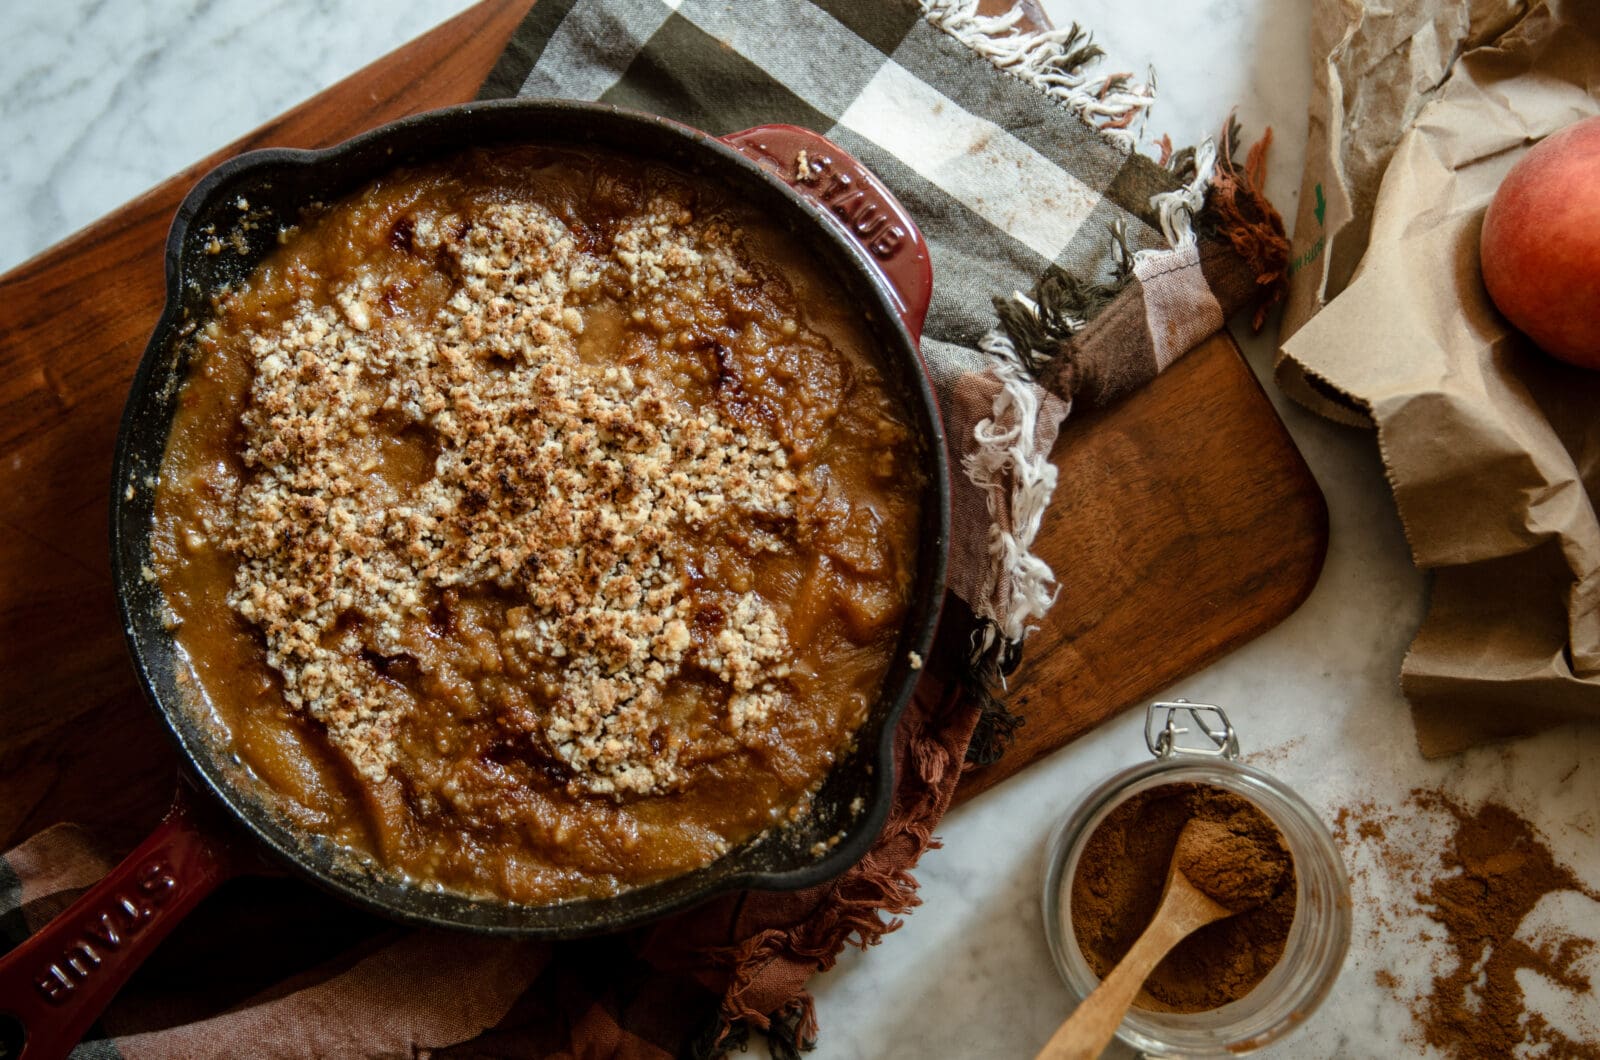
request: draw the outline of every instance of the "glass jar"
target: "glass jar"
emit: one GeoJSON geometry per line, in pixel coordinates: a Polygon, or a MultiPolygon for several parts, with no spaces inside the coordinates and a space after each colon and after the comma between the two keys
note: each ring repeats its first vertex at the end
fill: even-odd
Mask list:
{"type": "Polygon", "coordinates": [[[1084,846],[1112,809],[1138,793],[1175,783],[1195,783],[1224,789],[1250,800],[1278,826],[1294,861],[1297,878],[1297,905],[1281,959],[1248,994],[1219,1008],[1195,1013],[1172,1013],[1130,1008],[1116,1037],[1145,1053],[1157,1056],[1218,1057],[1243,1054],[1283,1038],[1307,1018],[1329,993],[1345,958],[1351,934],[1351,901],[1347,877],[1333,839],[1313,810],[1292,790],[1263,771],[1237,762],[1238,739],[1224,712],[1215,706],[1181,701],[1152,704],[1147,710],[1146,741],[1156,760],[1120,771],[1090,791],[1059,827],[1047,850],[1043,903],[1045,932],[1058,971],[1077,1004],[1100,983],[1079,949],[1071,918],[1072,884],[1084,846]],[[1202,737],[1185,747],[1183,736],[1202,737]]]}

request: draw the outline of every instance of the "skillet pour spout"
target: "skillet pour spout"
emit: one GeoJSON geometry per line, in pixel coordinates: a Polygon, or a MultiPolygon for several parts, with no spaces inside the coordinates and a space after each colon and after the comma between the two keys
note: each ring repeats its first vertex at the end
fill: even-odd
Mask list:
{"type": "Polygon", "coordinates": [[[69,910],[0,962],[0,1058],[65,1055],[145,954],[217,884],[254,863],[239,853],[260,848],[344,900],[398,921],[509,937],[570,938],[620,930],[738,889],[800,889],[831,879],[863,857],[884,825],[893,795],[893,735],[921,673],[912,660],[929,655],[944,591],[949,519],[948,469],[937,401],[916,347],[932,288],[927,248],[911,219],[877,178],[834,144],[802,128],[768,125],[718,138],[661,118],[600,105],[562,101],[508,100],[469,104],[405,118],[323,151],[272,149],[242,155],[206,174],[180,206],[166,245],[167,301],[134,378],[118,435],[111,500],[113,568],[130,655],[152,704],[178,744],[188,775],[174,811],[142,846],[69,910]],[[208,313],[213,293],[247,276],[309,204],[335,201],[397,166],[426,162],[477,146],[555,145],[615,151],[714,178],[784,227],[836,278],[876,339],[891,387],[903,398],[929,466],[913,588],[882,693],[797,823],[761,833],[704,867],[605,897],[531,906],[428,888],[358,865],[334,844],[303,832],[251,793],[224,740],[186,700],[181,677],[186,667],[168,624],[161,586],[142,577],[152,553],[153,495],[187,362],[187,338],[208,313]],[[232,231],[235,253],[207,253],[215,233],[232,231]],[[252,224],[235,227],[246,201],[252,224]]]}

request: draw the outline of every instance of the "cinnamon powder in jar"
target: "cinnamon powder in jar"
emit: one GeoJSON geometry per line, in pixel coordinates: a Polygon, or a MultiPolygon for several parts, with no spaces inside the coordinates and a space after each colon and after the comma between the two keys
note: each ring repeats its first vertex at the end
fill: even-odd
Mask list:
{"type": "Polygon", "coordinates": [[[1071,918],[1076,941],[1089,967],[1103,980],[1128,951],[1156,914],[1182,831],[1191,820],[1202,823],[1199,855],[1186,858],[1185,873],[1196,885],[1227,906],[1242,911],[1200,929],[1178,944],[1152,972],[1134,1005],[1147,1010],[1186,1013],[1207,1011],[1240,999],[1252,990],[1281,958],[1295,913],[1297,887],[1293,861],[1281,832],[1254,803],[1240,795],[1205,784],[1179,782],[1137,793],[1114,808],[1085,843],[1072,885],[1071,918]]]}

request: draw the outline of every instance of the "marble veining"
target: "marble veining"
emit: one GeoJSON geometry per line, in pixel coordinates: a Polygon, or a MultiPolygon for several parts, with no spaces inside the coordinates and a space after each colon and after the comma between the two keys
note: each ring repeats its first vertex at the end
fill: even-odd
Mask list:
{"type": "MultiPolygon", "coordinates": [[[[0,270],[15,265],[170,174],[449,16],[464,0],[59,0],[0,5],[0,137],[0,270]]],[[[1412,787],[1440,785],[1468,803],[1495,797],[1543,825],[1556,855],[1591,881],[1600,880],[1600,727],[1570,726],[1530,739],[1434,762],[1420,759],[1397,681],[1399,663],[1424,611],[1425,582],[1411,565],[1370,435],[1333,426],[1286,402],[1271,384],[1271,341],[1235,330],[1328,497],[1332,542],[1322,579],[1306,604],[1278,628],[1164,693],[1227,705],[1240,729],[1247,757],[1288,781],[1330,822],[1341,806],[1363,801],[1397,805],[1412,787]]],[[[1044,846],[1056,822],[1089,786],[1145,755],[1137,711],[1103,727],[951,814],[938,831],[944,843],[918,869],[923,901],[900,930],[866,953],[851,950],[815,982],[825,1057],[1032,1055],[1065,1013],[1066,1000],[1045,949],[1039,903],[1044,846]]],[[[1156,72],[1159,94],[1147,130],[1182,145],[1215,131],[1233,107],[1250,135],[1274,127],[1267,189],[1285,215],[1294,216],[1309,93],[1307,5],[1264,0],[1043,0],[1056,22],[1080,21],[1106,46],[1108,68],[1156,72]]],[[[1357,872],[1355,946],[1331,998],[1297,1035],[1259,1055],[1279,1058],[1388,1056],[1420,1053],[1406,1007],[1374,980],[1379,968],[1395,974],[1405,995],[1425,988],[1443,949],[1416,943],[1408,930],[1374,931],[1373,903],[1388,885],[1380,872],[1357,872]]],[[[1600,1023],[1600,991],[1581,998],[1529,978],[1524,986],[1553,1024],[1600,1023]]],[[[1592,902],[1564,894],[1540,904],[1524,931],[1600,920],[1592,902]]],[[[1443,822],[1417,814],[1410,840],[1419,851],[1438,850],[1443,822]]],[[[1600,986],[1600,955],[1587,967],[1600,986]]]]}
{"type": "Polygon", "coordinates": [[[466,6],[459,0],[59,0],[0,5],[0,36],[6,56],[0,64],[0,125],[6,149],[0,153],[0,269],[7,269],[90,222],[168,176],[435,25],[466,6]]]}

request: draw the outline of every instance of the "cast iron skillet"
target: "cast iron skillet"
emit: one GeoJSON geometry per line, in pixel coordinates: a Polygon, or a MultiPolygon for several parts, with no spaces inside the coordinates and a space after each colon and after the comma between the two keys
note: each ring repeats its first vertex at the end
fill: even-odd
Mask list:
{"type": "Polygon", "coordinates": [[[133,381],[116,448],[111,505],[112,562],[129,650],[151,702],[175,738],[188,768],[173,810],[148,840],[71,908],[0,962],[0,1057],[65,1054],[139,962],[189,909],[221,882],[260,863],[247,856],[258,846],[343,899],[396,920],[505,936],[566,938],[621,929],[736,889],[799,889],[833,877],[862,857],[887,818],[893,785],[892,734],[917,680],[910,653],[929,654],[943,592],[949,519],[949,488],[941,423],[917,344],[932,285],[927,249],[913,223],[880,182],[836,146],[811,131],[768,125],[719,139],[666,120],[591,103],[515,100],[468,104],[403,119],[323,151],[261,150],[232,159],[205,176],[179,207],[166,247],[167,302],[133,381]],[[163,593],[143,572],[150,566],[153,490],[186,364],[187,337],[205,317],[212,292],[248,273],[307,203],[336,201],[396,165],[433,159],[468,147],[519,142],[608,148],[717,178],[792,231],[834,273],[879,340],[894,385],[909,405],[931,473],[923,510],[914,596],[882,694],[849,753],[836,764],[801,823],[757,836],[707,867],[606,898],[529,906],[430,890],[355,863],[330,843],[299,831],[252,793],[245,770],[179,686],[182,659],[163,621],[163,593]],[[207,254],[206,243],[233,233],[243,244],[207,254]],[[808,180],[797,180],[802,149],[811,163],[808,180]],[[241,842],[239,825],[259,843],[241,842]]]}

